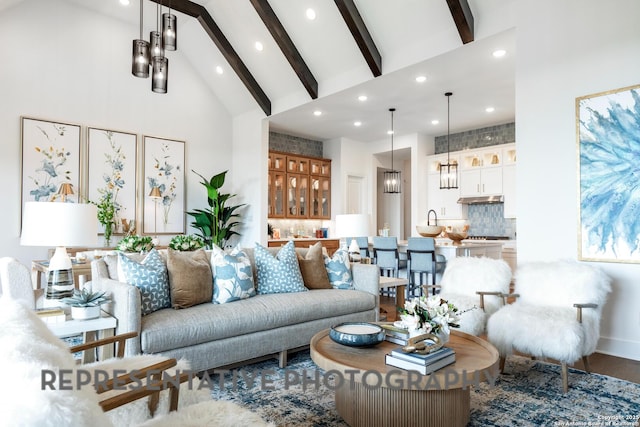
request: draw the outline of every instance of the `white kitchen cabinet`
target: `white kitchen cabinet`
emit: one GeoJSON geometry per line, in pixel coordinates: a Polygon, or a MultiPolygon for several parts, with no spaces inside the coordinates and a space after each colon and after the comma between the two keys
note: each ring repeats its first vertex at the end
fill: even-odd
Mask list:
{"type": "Polygon", "coordinates": [[[459,189],[440,189],[440,175],[431,173],[433,174],[428,174],[427,192],[427,208],[432,209],[436,212],[438,219],[462,219],[466,218],[466,206],[457,203],[460,196],[460,192],[459,189]]]}
{"type": "Polygon", "coordinates": [[[514,165],[503,166],[503,184],[504,206],[504,218],[516,218],[516,166],[514,165]]]}
{"type": "MultiPolygon", "coordinates": [[[[466,207],[457,203],[460,196],[460,189],[440,189],[440,165],[445,163],[449,160],[452,163],[459,164],[459,158],[455,155],[439,154],[441,155],[428,156],[427,197],[427,208],[432,209],[436,212],[438,219],[462,219],[466,218],[466,207]]],[[[458,182],[459,180],[459,171],[458,173],[458,182]]]]}
{"type": "Polygon", "coordinates": [[[501,195],[503,192],[503,182],[502,167],[488,167],[486,168],[479,168],[467,170],[463,170],[460,175],[460,193],[462,197],[468,197],[490,195],[501,195]]]}

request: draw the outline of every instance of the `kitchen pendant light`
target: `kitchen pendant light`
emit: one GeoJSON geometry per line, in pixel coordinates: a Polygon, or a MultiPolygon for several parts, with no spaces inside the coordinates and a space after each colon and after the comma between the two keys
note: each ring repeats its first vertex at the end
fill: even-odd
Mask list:
{"type": "Polygon", "coordinates": [[[150,53],[149,50],[149,43],[143,39],[142,33],[143,33],[143,0],[140,0],[140,38],[133,40],[132,63],[132,74],[137,77],[144,78],[149,77],[150,53]]]}
{"type": "Polygon", "coordinates": [[[168,79],[168,59],[165,57],[156,57],[152,59],[152,91],[158,93],[167,93],[168,79]]]}
{"type": "Polygon", "coordinates": [[[393,164],[393,142],[394,136],[393,117],[395,108],[390,108],[389,110],[391,113],[391,171],[384,171],[384,180],[383,193],[401,193],[401,172],[394,169],[393,164]]]}
{"type": "Polygon", "coordinates": [[[453,92],[446,92],[445,95],[447,98],[447,164],[440,164],[440,189],[458,189],[457,170],[457,162],[452,162],[450,158],[450,98],[453,92]]]}
{"type": "Polygon", "coordinates": [[[163,57],[164,55],[163,39],[162,34],[159,30],[160,14],[160,4],[156,4],[156,30],[150,32],[150,54],[151,58],[159,57],[163,57]]]}
{"type": "Polygon", "coordinates": [[[171,2],[169,2],[169,13],[162,13],[163,30],[162,32],[164,48],[169,51],[173,51],[177,50],[177,20],[175,15],[171,14],[171,2]]]}

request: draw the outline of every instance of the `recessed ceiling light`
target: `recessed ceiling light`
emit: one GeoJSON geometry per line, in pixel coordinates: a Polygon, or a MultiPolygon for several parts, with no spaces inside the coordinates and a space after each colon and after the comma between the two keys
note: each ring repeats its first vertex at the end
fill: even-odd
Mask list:
{"type": "Polygon", "coordinates": [[[416,82],[421,83],[425,82],[427,79],[427,77],[422,75],[415,77],[416,82]]]}
{"type": "Polygon", "coordinates": [[[322,115],[322,111],[318,110],[317,110],[312,113],[316,116],[318,116],[322,115]]]}
{"type": "Polygon", "coordinates": [[[499,50],[495,50],[492,54],[494,57],[498,58],[502,57],[506,55],[506,51],[502,49],[497,49],[499,50]]]}
{"type": "Polygon", "coordinates": [[[130,4],[130,0],[120,0],[120,4],[125,5],[123,6],[128,6],[130,4]]]}
{"type": "Polygon", "coordinates": [[[439,124],[439,120],[435,119],[437,120],[432,120],[431,123],[432,125],[436,125],[439,124]]]}
{"type": "Polygon", "coordinates": [[[484,110],[488,113],[491,113],[495,111],[495,108],[493,107],[488,107],[484,110]]]}
{"type": "Polygon", "coordinates": [[[354,126],[358,127],[362,125],[363,124],[359,121],[355,121],[354,124],[354,126]]]}
{"type": "Polygon", "coordinates": [[[314,20],[316,17],[316,11],[310,8],[306,10],[306,17],[310,20],[314,20]]]}
{"type": "Polygon", "coordinates": [[[360,95],[358,98],[359,101],[363,102],[367,100],[368,99],[366,95],[360,95]]]}
{"type": "Polygon", "coordinates": [[[220,66],[216,66],[216,68],[215,69],[217,74],[222,74],[224,73],[224,69],[220,66]]]}
{"type": "Polygon", "coordinates": [[[259,51],[263,51],[264,48],[262,43],[258,41],[256,42],[255,43],[255,49],[259,51]]]}

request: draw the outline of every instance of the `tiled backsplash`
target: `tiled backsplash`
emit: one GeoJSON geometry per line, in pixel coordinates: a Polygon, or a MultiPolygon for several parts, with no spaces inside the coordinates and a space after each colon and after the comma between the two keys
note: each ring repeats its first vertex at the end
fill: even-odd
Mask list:
{"type": "Polygon", "coordinates": [[[323,145],[322,141],[318,141],[271,131],[269,133],[269,150],[284,152],[288,153],[321,158],[323,157],[323,145]]]}
{"type": "Polygon", "coordinates": [[[512,239],[516,239],[516,219],[504,219],[504,205],[500,203],[498,204],[473,204],[468,206],[468,213],[469,235],[476,236],[480,235],[485,236],[507,236],[512,239]]]}
{"type": "MultiPolygon", "coordinates": [[[[450,152],[460,151],[466,149],[480,148],[488,146],[510,143],[515,142],[515,123],[509,123],[507,124],[498,125],[452,134],[450,135],[449,148],[450,152]]],[[[447,135],[435,137],[435,154],[447,153],[447,135]]]]}

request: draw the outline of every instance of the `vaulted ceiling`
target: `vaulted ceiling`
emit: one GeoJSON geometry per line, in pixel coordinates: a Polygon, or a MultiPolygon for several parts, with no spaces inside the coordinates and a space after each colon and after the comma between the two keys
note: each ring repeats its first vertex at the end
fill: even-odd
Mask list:
{"type": "MultiPolygon", "coordinates": [[[[178,10],[178,51],[170,53],[171,61],[188,60],[232,115],[260,108],[268,117],[273,129],[324,140],[339,137],[368,141],[384,139],[389,125],[388,107],[396,107],[395,128],[399,134],[418,132],[434,135],[446,134],[446,91],[454,92],[451,102],[451,132],[514,121],[515,37],[512,14],[513,0],[163,0],[162,5],[178,10]],[[495,49],[504,49],[508,53],[498,60],[490,55],[495,49]],[[307,19],[304,14],[309,7],[315,11],[316,19],[307,19]],[[419,74],[427,78],[422,84],[414,80],[419,74]],[[489,105],[496,109],[491,115],[484,111],[489,105]],[[263,51],[256,50],[255,42],[262,42],[263,51]],[[367,102],[357,101],[359,95],[367,95],[367,102]],[[430,124],[437,118],[439,125],[430,124]]],[[[63,0],[128,22],[137,29],[139,0],[131,0],[130,6],[122,6],[118,0],[63,0]]],[[[157,0],[144,0],[145,35],[154,26],[157,0]]],[[[0,10],[18,0],[0,0],[0,10]]],[[[172,81],[170,90],[180,91],[180,83],[172,81]]]]}

